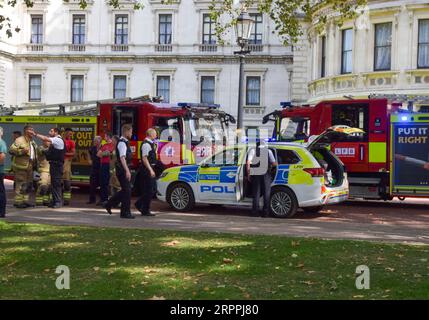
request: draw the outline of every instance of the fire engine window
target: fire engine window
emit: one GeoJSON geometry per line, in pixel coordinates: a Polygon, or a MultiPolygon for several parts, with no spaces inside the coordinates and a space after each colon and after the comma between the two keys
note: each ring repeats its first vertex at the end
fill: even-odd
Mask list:
{"type": "Polygon", "coordinates": [[[210,117],[196,117],[188,120],[187,123],[189,126],[190,134],[191,132],[192,143],[199,143],[203,141],[208,139],[212,141],[222,141],[223,137],[223,126],[221,122],[219,117],[210,117]]]}
{"type": "Polygon", "coordinates": [[[291,150],[287,150],[277,149],[277,158],[278,164],[296,164],[300,162],[301,161],[299,157],[295,152],[291,150]]]}
{"type": "Polygon", "coordinates": [[[304,140],[309,137],[310,129],[310,119],[306,119],[300,118],[299,119],[283,118],[281,121],[280,129],[280,133],[281,141],[285,141],[288,142],[293,141],[304,140]]]}
{"type": "Polygon", "coordinates": [[[344,139],[348,141],[366,141],[368,136],[368,105],[332,105],[332,125],[344,125],[355,128],[358,128],[364,131],[366,133],[363,135],[350,136],[344,139]]]}
{"type": "Polygon", "coordinates": [[[137,136],[139,125],[138,127],[137,110],[133,108],[118,107],[114,110],[113,115],[114,119],[113,120],[113,134],[121,136],[121,129],[124,124],[131,124],[133,128],[133,133],[132,140],[137,140],[137,136]]]}
{"type": "Polygon", "coordinates": [[[179,118],[169,118],[162,117],[158,118],[155,118],[153,124],[154,122],[154,128],[157,132],[158,133],[158,137],[163,140],[163,139],[167,138],[167,140],[171,141],[175,140],[176,137],[177,139],[177,135],[181,136],[181,131],[179,122],[179,118]]]}

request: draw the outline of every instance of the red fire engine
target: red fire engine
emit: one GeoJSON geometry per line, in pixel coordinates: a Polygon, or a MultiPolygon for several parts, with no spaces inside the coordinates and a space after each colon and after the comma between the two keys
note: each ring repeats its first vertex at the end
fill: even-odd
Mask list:
{"type": "Polygon", "coordinates": [[[104,102],[98,104],[97,133],[102,136],[106,131],[117,135],[121,134],[120,130],[123,124],[133,124],[133,136],[130,143],[133,154],[133,164],[137,165],[140,155],[138,151],[145,137],[147,128],[155,128],[158,133],[159,140],[157,144],[158,157],[168,166],[196,163],[198,159],[202,159],[213,152],[213,146],[226,145],[229,123],[235,123],[235,119],[230,115],[219,109],[219,105],[188,103],[182,103],[174,104],[153,102],[149,100],[141,100],[137,99],[123,102],[104,102]]]}
{"type": "Polygon", "coordinates": [[[351,197],[371,199],[380,199],[389,200],[396,196],[401,199],[408,197],[425,197],[429,196],[429,127],[429,114],[412,112],[412,103],[407,110],[402,108],[402,102],[390,103],[388,99],[373,98],[360,100],[346,100],[324,101],[313,107],[309,106],[293,106],[289,103],[282,103],[283,108],[265,116],[262,122],[275,121],[275,128],[273,134],[273,139],[286,142],[306,142],[311,135],[318,135],[328,128],[335,125],[344,125],[361,129],[366,133],[344,140],[340,137],[331,145],[331,149],[344,163],[349,177],[351,197]]]}

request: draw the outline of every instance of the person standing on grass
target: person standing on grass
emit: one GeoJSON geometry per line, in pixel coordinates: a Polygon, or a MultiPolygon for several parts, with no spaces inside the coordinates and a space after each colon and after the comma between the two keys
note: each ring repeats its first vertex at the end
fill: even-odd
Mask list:
{"type": "Polygon", "coordinates": [[[6,156],[7,150],[8,152],[7,147],[5,141],[2,139],[3,135],[3,129],[4,128],[0,127],[0,218],[5,218],[6,212],[6,193],[4,185],[4,163],[6,156]]]}
{"type": "Polygon", "coordinates": [[[96,195],[97,189],[100,185],[100,158],[96,156],[101,145],[101,136],[95,136],[91,147],[89,151],[90,157],[89,161],[91,166],[90,177],[90,184],[89,201],[85,204],[96,204],[96,195]]]}
{"type": "Polygon", "coordinates": [[[109,190],[110,168],[110,156],[113,151],[112,134],[110,133],[105,133],[105,139],[106,143],[101,146],[97,153],[97,157],[100,158],[100,201],[99,205],[103,206],[107,203],[109,195],[109,190]]]}
{"type": "Polygon", "coordinates": [[[117,145],[116,149],[117,159],[115,168],[116,170],[116,174],[120,183],[121,190],[108,200],[108,201],[104,207],[109,214],[112,214],[111,209],[121,203],[121,212],[120,217],[126,219],[132,219],[136,218],[131,213],[131,173],[129,168],[132,160],[132,152],[129,144],[129,140],[132,136],[133,128],[129,123],[122,126],[122,135],[117,145]]]}

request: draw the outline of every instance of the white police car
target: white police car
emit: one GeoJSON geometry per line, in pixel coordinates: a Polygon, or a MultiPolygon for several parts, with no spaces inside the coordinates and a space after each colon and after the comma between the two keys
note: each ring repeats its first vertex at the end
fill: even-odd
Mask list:
{"type": "MultiPolygon", "coordinates": [[[[337,203],[347,200],[349,192],[347,177],[343,163],[331,152],[326,148],[326,144],[330,142],[332,138],[338,135],[347,135],[363,131],[359,129],[338,127],[326,131],[307,146],[291,143],[268,143],[267,145],[274,153],[278,166],[273,168],[270,204],[270,213],[276,217],[291,217],[301,208],[308,212],[317,212],[325,205],[337,203]]],[[[249,152],[254,146],[243,144],[228,147],[205,160],[199,165],[189,165],[170,168],[164,171],[157,183],[158,193],[158,199],[168,202],[173,209],[179,211],[189,211],[193,209],[196,203],[251,206],[252,202],[252,196],[251,187],[246,178],[246,160],[249,152]]]]}

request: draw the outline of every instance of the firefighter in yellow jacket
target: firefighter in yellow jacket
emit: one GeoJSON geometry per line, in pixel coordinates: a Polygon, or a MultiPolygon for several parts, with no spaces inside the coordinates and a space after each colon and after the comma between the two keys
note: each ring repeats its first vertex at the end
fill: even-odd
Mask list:
{"type": "Polygon", "coordinates": [[[50,183],[51,179],[50,174],[50,166],[49,162],[46,158],[45,152],[48,150],[48,145],[39,146],[37,150],[38,158],[38,172],[40,176],[37,189],[36,196],[36,205],[41,206],[43,205],[48,206],[50,203],[50,183]]]}
{"type": "Polygon", "coordinates": [[[10,147],[9,153],[14,156],[12,166],[14,172],[15,186],[15,194],[14,205],[19,208],[34,207],[29,201],[29,192],[31,191],[33,182],[33,170],[37,164],[37,146],[32,137],[34,130],[32,126],[26,125],[24,128],[24,136],[18,137],[10,147]]]}

